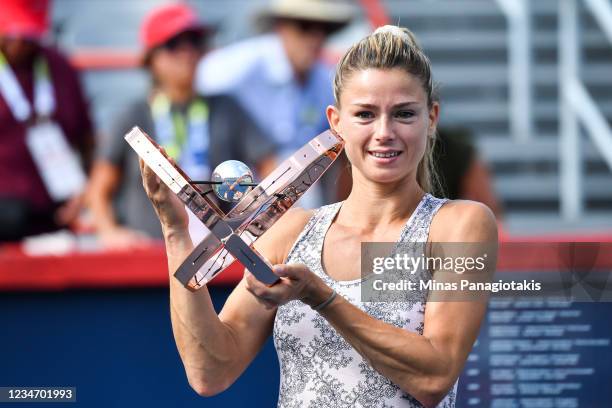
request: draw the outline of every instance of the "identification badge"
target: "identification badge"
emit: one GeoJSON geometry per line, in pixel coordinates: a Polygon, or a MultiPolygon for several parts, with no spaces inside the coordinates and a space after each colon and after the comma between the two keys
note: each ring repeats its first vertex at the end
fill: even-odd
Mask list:
{"type": "Polygon", "coordinates": [[[54,122],[47,121],[27,128],[26,143],[35,164],[50,196],[53,200],[58,202],[63,201],[79,193],[84,189],[86,182],[86,176],[81,166],[80,161],[76,153],[68,143],[61,128],[54,122]]]}

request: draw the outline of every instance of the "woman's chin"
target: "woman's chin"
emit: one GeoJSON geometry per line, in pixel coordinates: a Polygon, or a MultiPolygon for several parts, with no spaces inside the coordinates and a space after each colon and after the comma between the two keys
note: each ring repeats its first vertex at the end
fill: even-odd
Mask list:
{"type": "Polygon", "coordinates": [[[374,183],[386,185],[387,184],[396,184],[401,182],[407,179],[407,175],[403,174],[398,174],[397,171],[374,171],[367,175],[367,178],[374,183]]]}
{"type": "Polygon", "coordinates": [[[366,180],[371,183],[379,184],[383,185],[394,184],[409,182],[414,176],[416,169],[409,169],[405,164],[398,166],[390,166],[386,167],[380,166],[353,166],[353,171],[356,171],[359,175],[358,179],[366,180]]]}

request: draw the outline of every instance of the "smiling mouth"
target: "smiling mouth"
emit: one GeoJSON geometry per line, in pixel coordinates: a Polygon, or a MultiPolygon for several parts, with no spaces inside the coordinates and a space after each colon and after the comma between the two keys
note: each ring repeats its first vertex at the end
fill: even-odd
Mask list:
{"type": "Polygon", "coordinates": [[[379,158],[390,158],[399,156],[402,152],[401,151],[381,152],[369,151],[368,153],[373,156],[379,158]]]}

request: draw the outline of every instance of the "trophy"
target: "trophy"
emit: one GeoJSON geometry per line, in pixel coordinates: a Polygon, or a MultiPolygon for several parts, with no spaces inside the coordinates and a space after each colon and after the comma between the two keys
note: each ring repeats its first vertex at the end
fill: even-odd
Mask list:
{"type": "Polygon", "coordinates": [[[173,275],[189,290],[197,290],[237,260],[259,280],[268,285],[274,284],[279,278],[274,274],[268,261],[252,247],[254,242],[278,220],[322,175],[331,165],[343,149],[344,141],[329,130],[318,135],[294,153],[258,184],[254,182],[252,174],[246,165],[234,160],[223,162],[214,170],[211,181],[192,181],[178,166],[173,164],[156,143],[138,127],[134,127],[124,138],[142,159],[185,205],[208,229],[204,238],[194,249],[173,275]],[[235,206],[226,214],[207,195],[212,192],[225,201],[236,202],[235,206]],[[212,190],[202,191],[198,185],[211,184],[212,190]]]}

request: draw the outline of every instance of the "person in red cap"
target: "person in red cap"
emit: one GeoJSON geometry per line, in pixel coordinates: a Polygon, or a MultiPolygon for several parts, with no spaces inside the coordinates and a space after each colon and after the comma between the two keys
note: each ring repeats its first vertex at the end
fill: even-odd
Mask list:
{"type": "Polygon", "coordinates": [[[185,4],[171,4],[154,9],[146,17],[141,25],[140,36],[143,53],[142,63],[152,76],[152,86],[148,95],[132,104],[118,120],[107,140],[102,141],[94,166],[88,196],[88,201],[101,242],[107,248],[132,246],[146,244],[151,238],[162,238],[160,223],[143,189],[137,157],[122,137],[136,124],[157,141],[193,179],[208,179],[212,168],[224,160],[235,159],[256,167],[263,176],[274,167],[276,146],[261,134],[257,127],[232,98],[223,95],[207,98],[200,97],[194,90],[193,83],[197,64],[203,52],[210,30],[198,18],[195,12],[185,4]]]}
{"type": "Polygon", "coordinates": [[[0,241],[15,241],[27,236],[60,229],[74,221],[79,213],[82,193],[86,180],[85,172],[93,146],[93,133],[88,109],[76,71],[57,50],[44,44],[42,40],[48,28],[48,0],[3,0],[0,9],[0,241]]]}

